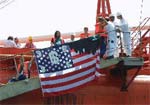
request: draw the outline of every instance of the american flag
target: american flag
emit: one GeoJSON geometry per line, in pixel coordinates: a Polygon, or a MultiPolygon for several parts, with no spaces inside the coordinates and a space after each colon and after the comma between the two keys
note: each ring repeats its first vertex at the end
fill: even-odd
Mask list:
{"type": "Polygon", "coordinates": [[[98,59],[97,58],[98,53],[94,54],[83,53],[81,54],[74,52],[76,51],[71,51],[67,45],[58,45],[60,46],[56,46],[43,49],[38,49],[34,51],[35,56],[38,69],[39,73],[39,77],[41,82],[41,86],[44,97],[69,93],[86,85],[94,80],[96,76],[96,67],[98,67],[99,66],[95,64],[98,62],[99,63],[98,59]]]}

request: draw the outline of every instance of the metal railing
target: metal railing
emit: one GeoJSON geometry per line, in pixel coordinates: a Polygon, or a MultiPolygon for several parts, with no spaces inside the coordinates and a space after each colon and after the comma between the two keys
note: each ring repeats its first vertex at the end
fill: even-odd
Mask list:
{"type": "MultiPolygon", "coordinates": [[[[131,34],[132,39],[131,37],[132,43],[132,51],[133,51],[138,47],[136,46],[142,47],[142,44],[143,40],[148,33],[149,31],[150,33],[150,22],[149,24],[150,20],[150,17],[148,17],[144,19],[139,25],[139,26],[136,27],[131,34]],[[143,33],[141,32],[146,31],[143,33]]],[[[140,48],[141,50],[142,52],[142,48],[140,48]]]]}

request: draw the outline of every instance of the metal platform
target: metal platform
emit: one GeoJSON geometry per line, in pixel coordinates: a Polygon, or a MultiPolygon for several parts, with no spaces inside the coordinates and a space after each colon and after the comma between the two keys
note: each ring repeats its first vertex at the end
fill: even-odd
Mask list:
{"type": "Polygon", "coordinates": [[[142,57],[117,57],[119,58],[107,59],[109,60],[100,59],[101,64],[100,62],[100,68],[106,68],[111,66],[114,65],[118,64],[119,62],[123,62],[123,65],[126,66],[142,66],[144,63],[144,61],[142,57]]]}
{"type": "Polygon", "coordinates": [[[6,99],[17,96],[18,95],[20,95],[27,92],[40,88],[40,84],[38,76],[37,78],[32,78],[16,82],[6,84],[0,87],[0,95],[1,93],[0,97],[0,101],[6,99]],[[8,91],[9,89],[9,93],[8,91]]]}

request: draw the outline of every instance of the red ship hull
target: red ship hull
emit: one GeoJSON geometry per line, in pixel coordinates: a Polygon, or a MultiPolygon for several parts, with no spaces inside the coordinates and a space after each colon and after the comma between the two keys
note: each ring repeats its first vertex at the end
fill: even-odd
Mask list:
{"type": "MultiPolygon", "coordinates": [[[[40,88],[22,94],[17,96],[0,101],[0,105],[13,104],[19,104],[17,105],[26,104],[36,104],[40,105],[51,104],[67,104],[71,105],[76,104],[76,105],[80,104],[89,105],[116,105],[128,104],[137,105],[137,104],[146,105],[150,104],[150,67],[146,65],[144,65],[141,69],[138,75],[129,87],[127,91],[120,91],[122,82],[119,76],[114,76],[110,75],[109,67],[105,69],[101,70],[106,75],[104,76],[100,76],[100,78],[96,80],[92,83],[79,90],[76,91],[76,92],[64,95],[47,98],[43,98],[42,93],[40,88]]],[[[1,78],[1,83],[6,83],[11,77],[16,75],[16,71],[14,70],[1,70],[0,76],[1,78]]],[[[6,54],[18,54],[22,52],[28,52],[32,50],[30,49],[3,49],[1,51],[1,55],[6,54]]],[[[32,69],[31,77],[38,77],[35,64],[33,64],[32,69]]],[[[127,80],[131,79],[133,75],[137,69],[129,71],[127,80]]],[[[7,60],[3,63],[1,63],[1,67],[3,67],[7,65],[12,63],[8,63],[12,60],[7,60]]],[[[27,56],[26,60],[30,59],[30,57],[28,58],[27,56]]]]}

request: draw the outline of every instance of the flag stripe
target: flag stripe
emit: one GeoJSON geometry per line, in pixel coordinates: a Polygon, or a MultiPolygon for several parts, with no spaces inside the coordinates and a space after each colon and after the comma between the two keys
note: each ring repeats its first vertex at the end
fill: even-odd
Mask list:
{"type": "MultiPolygon", "coordinates": [[[[45,93],[46,92],[51,93],[64,91],[67,90],[71,90],[76,87],[83,85],[94,79],[95,75],[95,73],[88,73],[87,75],[82,77],[82,79],[79,79],[75,78],[76,76],[74,76],[74,79],[75,80],[69,80],[66,82],[60,83],[60,82],[54,85],[50,84],[49,83],[49,87],[53,87],[51,88],[46,88],[47,86],[47,84],[45,88],[44,84],[43,86],[41,81],[41,86],[42,84],[44,95],[45,93]],[[92,78],[88,77],[90,76],[94,78],[92,78]],[[61,87],[56,87],[59,86],[61,87]],[[88,79],[89,78],[91,79],[88,79]]],[[[89,66],[94,64],[95,67],[96,61],[96,55],[88,54],[75,54],[74,52],[73,61],[75,68],[72,72],[71,70],[70,73],[74,73],[72,74],[76,75],[76,73],[79,73],[79,71],[83,71],[85,68],[89,68],[89,66]]],[[[62,71],[61,74],[59,73],[53,77],[53,78],[57,79],[58,75],[58,74],[60,74],[59,76],[63,77],[62,78],[62,79],[66,77],[65,75],[67,75],[65,74],[69,75],[69,73],[68,71],[70,70],[63,70],[63,74],[62,75],[62,71]],[[65,71],[67,72],[65,73],[64,73],[65,71]]],[[[84,72],[80,72],[81,73],[79,74],[83,73],[84,72]]],[[[72,51],[71,54],[72,56],[72,51]]],[[[51,81],[50,79],[49,81],[51,81]]],[[[53,74],[54,76],[54,73],[53,74]]]]}
{"type": "Polygon", "coordinates": [[[84,83],[86,84],[80,85],[78,86],[70,89],[56,92],[50,92],[52,93],[46,92],[44,93],[44,97],[48,97],[55,96],[62,94],[70,93],[85,87],[93,83],[91,82],[95,80],[93,78],[91,81],[84,83]]]}
{"type": "Polygon", "coordinates": [[[58,80],[57,80],[54,82],[55,81],[49,82],[42,84],[42,87],[46,89],[49,88],[53,88],[53,87],[57,88],[68,85],[68,84],[72,84],[84,79],[89,77],[93,75],[94,75],[95,71],[94,73],[94,69],[91,69],[93,70],[89,73],[85,75],[76,75],[79,77],[73,78],[72,76],[71,80],[69,77],[69,80],[64,79],[60,81],[58,80]],[[62,81],[62,82],[61,83],[61,81],[62,81]],[[55,82],[56,82],[56,83],[55,84],[55,82]],[[49,84],[48,85],[48,83],[49,83],[49,84]]]}
{"type": "MultiPolygon", "coordinates": [[[[41,82],[42,91],[44,96],[45,97],[55,95],[63,94],[67,92],[70,92],[84,86],[94,80],[96,77],[95,72],[96,74],[96,67],[100,62],[97,57],[98,56],[97,52],[99,51],[96,51],[96,54],[93,55],[93,54],[84,53],[80,54],[73,51],[71,51],[71,57],[69,56],[69,52],[68,54],[61,52],[61,55],[59,55],[59,60],[63,61],[63,62],[67,62],[67,59],[68,59],[72,58],[73,68],[71,65],[71,68],[67,67],[69,68],[62,67],[66,64],[65,63],[61,64],[61,69],[56,67],[58,66],[59,68],[59,65],[56,66],[52,64],[46,64],[46,70],[49,70],[50,72],[40,72],[39,75],[41,82]],[[61,56],[62,54],[62,58],[61,56]],[[64,61],[65,59],[66,61],[64,61]]],[[[48,49],[42,49],[43,53],[42,51],[43,54],[45,50],[45,54],[47,53],[50,55],[47,57],[51,57],[52,55],[50,54],[57,54],[56,50],[57,51],[61,50],[61,46],[59,47],[54,48],[54,50],[50,49],[49,51],[54,51],[52,52],[48,52],[48,49]],[[58,48],[60,49],[57,49],[58,48]]],[[[41,64],[45,61],[43,60],[49,60],[48,58],[37,58],[39,59],[39,65],[40,64],[41,64]],[[40,62],[41,61],[43,61],[43,62],[40,62]]],[[[39,49],[37,52],[37,56],[39,56],[39,51],[40,53],[39,49]]],[[[49,59],[51,60],[44,63],[51,62],[52,57],[49,59]]],[[[42,71],[42,69],[40,70],[42,71]]],[[[62,47],[63,49],[63,46],[62,47]]]]}
{"type": "Polygon", "coordinates": [[[87,56],[94,56],[91,54],[85,53],[81,54],[77,54],[71,53],[72,58],[75,59],[87,56]]]}
{"type": "Polygon", "coordinates": [[[81,80],[72,84],[64,85],[66,86],[56,87],[58,88],[54,87],[54,88],[43,89],[43,92],[57,92],[66,90],[79,86],[88,82],[94,79],[95,77],[95,75],[93,75],[89,77],[84,79],[85,80],[81,80]]]}
{"type": "Polygon", "coordinates": [[[100,53],[101,52],[97,51],[97,56],[96,61],[96,70],[99,71],[101,69],[100,64],[100,57],[98,55],[100,55],[100,53]]]}
{"type": "Polygon", "coordinates": [[[79,77],[87,75],[92,72],[95,72],[93,70],[94,68],[92,66],[92,68],[86,71],[78,73],[79,74],[72,75],[68,77],[65,77],[61,79],[52,80],[48,81],[44,81],[40,83],[43,85],[51,84],[49,85],[54,84],[55,84],[63,82],[69,81],[73,79],[79,78],[79,77]]]}
{"type": "Polygon", "coordinates": [[[95,64],[96,61],[94,60],[91,61],[76,67],[65,70],[52,73],[39,74],[40,78],[53,77],[54,77],[67,74],[68,73],[74,72],[81,69],[91,65],[95,64]]]}
{"type": "Polygon", "coordinates": [[[73,63],[77,63],[81,61],[83,61],[87,59],[93,58],[95,56],[91,54],[86,54],[84,55],[77,58],[77,57],[74,58],[73,56],[73,63]]]}
{"type": "Polygon", "coordinates": [[[61,79],[65,77],[74,76],[75,74],[79,74],[80,73],[85,72],[94,67],[95,67],[95,64],[93,64],[85,68],[77,70],[76,71],[65,74],[59,76],[53,77],[49,77],[41,78],[42,81],[47,81],[51,80],[52,81],[57,79],[61,79]]]}
{"type": "MultiPolygon", "coordinates": [[[[79,65],[87,63],[94,60],[96,63],[95,58],[95,56],[92,56],[94,57],[83,59],[81,62],[81,60],[73,64],[75,65],[73,66],[79,66],[79,65]]],[[[74,62],[74,60],[72,61],[74,62]]]]}

